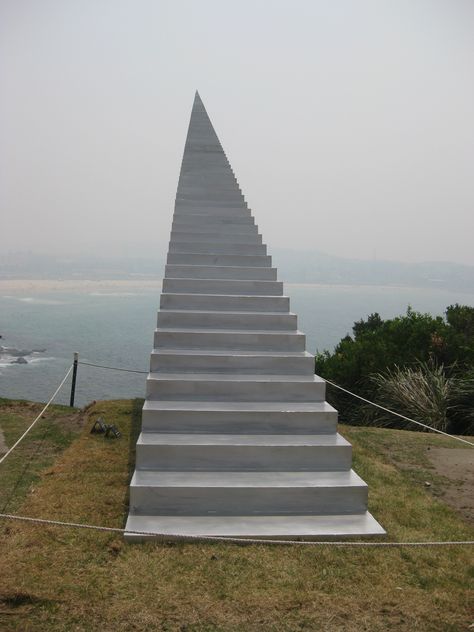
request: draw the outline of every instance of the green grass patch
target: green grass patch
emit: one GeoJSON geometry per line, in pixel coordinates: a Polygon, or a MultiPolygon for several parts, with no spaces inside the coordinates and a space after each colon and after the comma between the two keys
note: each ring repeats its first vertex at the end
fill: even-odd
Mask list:
{"type": "MultiPolygon", "coordinates": [[[[466,547],[413,549],[347,549],[257,545],[239,546],[221,543],[164,543],[126,544],[120,535],[7,522],[1,525],[0,624],[1,631],[150,630],[185,632],[291,632],[298,630],[362,631],[467,630],[473,619],[469,608],[473,585],[472,549],[466,547]]],[[[129,481],[134,462],[134,447],[140,423],[141,400],[99,402],[89,410],[84,430],[40,476],[17,510],[25,515],[123,527],[127,510],[129,481]],[[107,440],[88,431],[98,415],[120,427],[122,438],[107,440]]],[[[426,458],[427,447],[452,445],[445,439],[426,434],[392,430],[342,426],[341,431],[354,444],[355,470],[369,483],[369,508],[388,531],[388,540],[413,540],[474,539],[474,528],[423,485],[426,478],[434,475],[426,458]]]]}
{"type": "MultiPolygon", "coordinates": [[[[40,475],[48,466],[52,465],[57,457],[80,434],[82,427],[82,418],[79,410],[59,405],[51,405],[26,437],[5,460],[0,466],[0,510],[12,512],[19,506],[30,488],[40,480],[40,475]]],[[[8,447],[12,446],[40,413],[44,405],[21,400],[11,400],[0,398],[0,425],[8,447]]]]}

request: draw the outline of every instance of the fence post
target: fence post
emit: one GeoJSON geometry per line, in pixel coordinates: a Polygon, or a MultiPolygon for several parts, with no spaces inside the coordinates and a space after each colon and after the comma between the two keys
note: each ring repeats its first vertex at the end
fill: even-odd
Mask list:
{"type": "Polygon", "coordinates": [[[70,402],[70,407],[74,407],[75,390],[76,386],[76,381],[78,364],[78,360],[79,354],[76,352],[74,353],[73,370],[71,387],[70,402]]]}

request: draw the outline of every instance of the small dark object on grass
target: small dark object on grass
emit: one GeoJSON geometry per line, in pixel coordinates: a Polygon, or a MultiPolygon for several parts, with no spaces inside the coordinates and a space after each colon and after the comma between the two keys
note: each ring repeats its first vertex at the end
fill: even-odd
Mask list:
{"type": "Polygon", "coordinates": [[[101,417],[99,417],[95,422],[92,427],[90,433],[93,434],[97,433],[98,434],[102,434],[106,433],[107,427],[107,425],[106,425],[101,417]]]}
{"type": "Polygon", "coordinates": [[[108,438],[112,437],[116,438],[120,438],[121,434],[117,427],[112,424],[106,424],[101,416],[95,422],[92,427],[90,433],[93,434],[104,434],[104,438],[108,438]]]}
{"type": "Polygon", "coordinates": [[[121,433],[120,432],[115,425],[106,425],[106,428],[104,437],[106,438],[110,438],[111,436],[115,438],[119,438],[121,437],[121,433]]]}

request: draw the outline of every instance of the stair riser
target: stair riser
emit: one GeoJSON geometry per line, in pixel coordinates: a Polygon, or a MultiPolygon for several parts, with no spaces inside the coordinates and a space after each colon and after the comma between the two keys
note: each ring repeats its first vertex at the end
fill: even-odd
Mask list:
{"type": "Polygon", "coordinates": [[[156,331],[154,348],[185,349],[206,349],[211,350],[216,349],[243,350],[298,351],[305,351],[305,338],[303,334],[249,333],[207,332],[203,331],[198,333],[181,331],[174,332],[166,331],[156,331]]]}
{"type": "Polygon", "coordinates": [[[325,412],[285,412],[269,411],[264,413],[247,411],[202,411],[196,410],[190,411],[170,410],[150,411],[144,410],[142,414],[142,431],[147,432],[201,433],[256,434],[329,434],[336,432],[337,422],[337,411],[325,412]]]}
{"type": "Polygon", "coordinates": [[[220,214],[227,209],[234,212],[240,210],[248,210],[244,199],[229,200],[219,199],[207,199],[176,196],[175,209],[181,212],[191,212],[216,211],[220,214]]]}
{"type": "Polygon", "coordinates": [[[219,373],[228,374],[232,373],[245,374],[259,374],[310,375],[314,374],[314,358],[310,357],[293,358],[289,357],[243,356],[229,354],[225,356],[204,355],[168,354],[164,353],[155,353],[151,355],[150,370],[154,372],[183,373],[199,372],[204,373],[219,373]]]}
{"type": "Polygon", "coordinates": [[[207,243],[212,244],[217,243],[230,244],[262,245],[262,235],[257,233],[256,230],[251,234],[245,234],[233,233],[229,234],[223,229],[219,232],[198,233],[179,231],[171,231],[170,237],[170,241],[174,243],[187,243],[191,242],[196,243],[207,243]]]}
{"type": "Polygon", "coordinates": [[[249,223],[245,224],[240,223],[236,224],[226,223],[226,224],[210,221],[203,223],[201,219],[197,221],[189,221],[185,223],[181,221],[174,221],[172,225],[172,233],[179,232],[192,233],[192,235],[214,233],[223,233],[229,235],[248,235],[252,236],[258,234],[258,226],[249,223]]]}
{"type": "Polygon", "coordinates": [[[282,330],[295,331],[297,327],[297,319],[295,314],[267,314],[263,313],[253,314],[226,312],[207,313],[187,311],[188,312],[164,311],[162,310],[158,312],[158,327],[185,328],[191,329],[195,327],[199,328],[249,330],[282,330]]]}
{"type": "Polygon", "coordinates": [[[277,447],[273,446],[169,446],[143,445],[137,444],[136,453],[136,469],[190,471],[194,470],[209,471],[344,471],[351,469],[351,446],[345,446],[324,447],[318,446],[277,447]]]}
{"type": "Polygon", "coordinates": [[[243,194],[235,179],[231,178],[222,178],[222,175],[214,178],[202,179],[195,179],[194,181],[190,179],[184,180],[180,180],[178,184],[178,190],[181,195],[186,195],[205,194],[214,195],[219,194],[228,195],[232,198],[239,197],[243,194]]]}
{"type": "Polygon", "coordinates": [[[179,215],[173,217],[173,228],[184,227],[188,227],[192,230],[197,229],[207,229],[215,226],[220,228],[218,229],[232,229],[237,228],[242,229],[246,228],[250,229],[256,226],[254,218],[249,216],[241,216],[239,215],[232,217],[224,215],[201,215],[195,214],[194,216],[188,215],[187,216],[179,215]]]}
{"type": "Polygon", "coordinates": [[[322,488],[306,487],[272,487],[246,488],[187,487],[136,487],[132,484],[130,488],[130,505],[132,514],[175,515],[205,515],[214,512],[218,515],[255,515],[285,515],[363,513],[367,508],[367,490],[366,486],[354,487],[328,487],[322,488]]]}
{"type": "Polygon", "coordinates": [[[325,382],[296,383],[292,382],[281,382],[221,381],[215,380],[199,381],[197,375],[195,380],[158,380],[148,379],[146,389],[147,398],[178,401],[226,401],[259,402],[319,402],[324,401],[325,393],[325,382]]]}
{"type": "Polygon", "coordinates": [[[268,311],[285,313],[289,311],[289,298],[285,296],[245,296],[182,294],[169,293],[161,295],[160,302],[160,309],[201,310],[232,311],[246,311],[263,312],[268,311]]]}
{"type": "Polygon", "coordinates": [[[192,293],[211,294],[236,295],[281,296],[283,293],[283,283],[276,281],[257,281],[251,280],[247,281],[214,279],[174,279],[164,278],[162,288],[163,293],[192,293]]]}
{"type": "Polygon", "coordinates": [[[237,180],[227,168],[226,173],[222,172],[216,174],[209,172],[205,175],[198,175],[189,173],[181,176],[178,181],[178,190],[186,190],[190,188],[201,187],[207,188],[211,187],[217,189],[228,189],[241,191],[239,184],[237,180]]]}
{"type": "Polygon", "coordinates": [[[167,264],[214,266],[236,266],[249,267],[270,268],[272,264],[272,260],[271,256],[245,255],[211,254],[183,254],[169,253],[167,259],[167,264]]]}
{"type": "Polygon", "coordinates": [[[181,189],[176,197],[177,200],[182,201],[190,200],[194,202],[196,200],[205,202],[207,203],[215,201],[232,204],[241,202],[244,199],[242,193],[238,190],[233,190],[225,189],[215,190],[211,188],[205,189],[201,187],[194,187],[194,190],[189,189],[185,191],[181,189]]]}
{"type": "Polygon", "coordinates": [[[257,245],[240,244],[214,243],[195,243],[191,241],[189,242],[170,242],[169,247],[169,253],[212,254],[220,254],[253,255],[267,255],[266,245],[255,244],[257,245]]]}
{"type": "Polygon", "coordinates": [[[242,206],[235,208],[214,206],[212,207],[208,207],[193,205],[176,205],[173,220],[184,218],[200,218],[205,217],[210,218],[227,218],[231,220],[236,219],[250,218],[252,217],[250,209],[242,206]]]}
{"type": "Polygon", "coordinates": [[[222,266],[206,265],[208,266],[192,265],[173,265],[167,264],[165,270],[165,276],[168,278],[207,279],[254,280],[265,280],[276,281],[277,277],[277,272],[276,268],[256,267],[222,266]]]}

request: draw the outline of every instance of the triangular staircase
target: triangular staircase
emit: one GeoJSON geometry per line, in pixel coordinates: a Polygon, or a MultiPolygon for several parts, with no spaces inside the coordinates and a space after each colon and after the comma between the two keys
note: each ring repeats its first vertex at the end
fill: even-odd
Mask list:
{"type": "Polygon", "coordinates": [[[128,540],[144,539],[129,532],[142,531],[166,535],[208,535],[268,538],[313,538],[384,534],[384,530],[367,511],[367,486],[351,469],[351,445],[336,432],[337,413],[325,400],[325,382],[314,374],[314,358],[305,349],[305,335],[297,330],[296,315],[289,311],[289,304],[260,234],[200,98],[196,93],[181,167],[170,244],[142,420],[142,430],[136,446],[136,469],[130,485],[130,512],[126,527],[128,540]]]}

